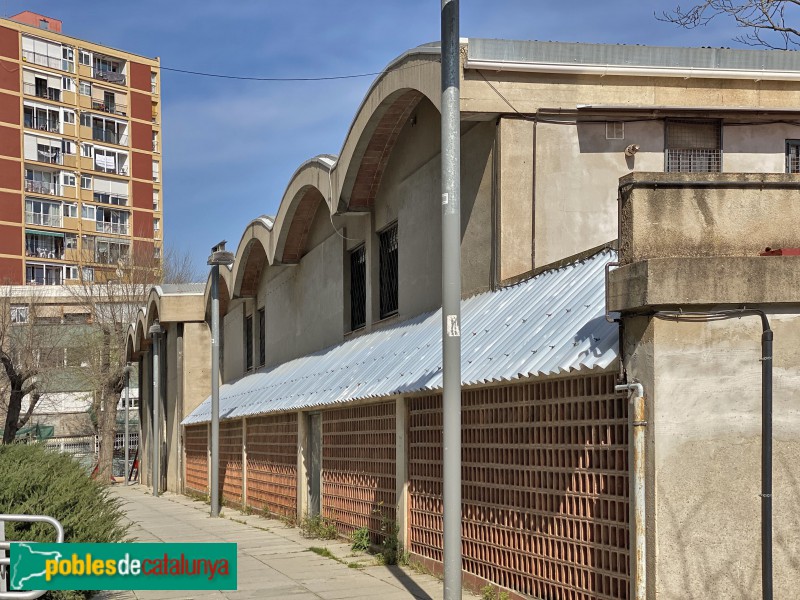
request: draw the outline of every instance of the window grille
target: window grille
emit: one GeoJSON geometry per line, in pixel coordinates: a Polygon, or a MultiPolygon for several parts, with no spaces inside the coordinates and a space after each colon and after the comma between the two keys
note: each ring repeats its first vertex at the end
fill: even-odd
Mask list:
{"type": "Polygon", "coordinates": [[[253,366],[253,319],[252,315],[245,318],[245,332],[246,370],[251,370],[253,366]]]}
{"type": "Polygon", "coordinates": [[[379,273],[380,301],[380,318],[382,319],[397,313],[398,309],[398,236],[397,223],[379,233],[380,249],[379,273]]]}
{"type": "Polygon", "coordinates": [[[258,312],[259,325],[259,365],[264,366],[266,362],[266,350],[265,345],[266,341],[265,330],[266,326],[265,315],[265,309],[261,308],[258,312]]]}
{"type": "Polygon", "coordinates": [[[786,140],[786,173],[800,173],[800,140],[786,140]]]}
{"type": "Polygon", "coordinates": [[[365,326],[366,322],[366,250],[364,245],[361,246],[350,252],[350,326],[351,330],[355,330],[365,326]]]}
{"type": "Polygon", "coordinates": [[[721,172],[721,123],[717,121],[692,121],[668,120],[666,124],[666,172],[721,172]]]}

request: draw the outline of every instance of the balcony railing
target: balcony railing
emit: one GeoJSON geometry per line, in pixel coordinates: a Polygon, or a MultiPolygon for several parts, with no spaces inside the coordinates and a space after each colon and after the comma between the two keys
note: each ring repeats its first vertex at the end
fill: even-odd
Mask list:
{"type": "Polygon", "coordinates": [[[62,216],[58,215],[29,212],[26,211],[26,224],[53,227],[62,227],[62,216]]]}
{"type": "Polygon", "coordinates": [[[92,72],[93,79],[96,79],[119,85],[126,85],[126,76],[122,73],[94,68],[92,72]]]}
{"type": "Polygon", "coordinates": [[[56,133],[60,132],[60,122],[57,120],[33,117],[29,115],[25,115],[24,122],[25,127],[44,131],[56,133]]]}
{"type": "Polygon", "coordinates": [[[55,88],[43,87],[38,87],[32,83],[23,83],[23,91],[25,94],[55,101],[61,101],[61,91],[55,88]]]}
{"type": "Polygon", "coordinates": [[[59,57],[53,57],[32,51],[28,50],[22,50],[22,59],[24,61],[39,65],[70,72],[74,72],[74,63],[59,57]]]}
{"type": "Polygon", "coordinates": [[[96,222],[96,232],[100,232],[104,233],[115,234],[128,235],[128,225],[121,223],[96,222]]]}
{"type": "Polygon", "coordinates": [[[667,150],[667,157],[666,172],[689,172],[694,173],[717,172],[721,172],[721,151],[717,149],[677,149],[671,148],[667,150]]]}
{"type": "Polygon", "coordinates": [[[27,156],[24,158],[52,164],[63,164],[63,155],[60,148],[48,146],[46,147],[37,147],[36,154],[34,157],[27,156]]]}
{"type": "Polygon", "coordinates": [[[60,195],[60,185],[55,182],[38,181],[25,179],[25,191],[32,193],[46,195],[60,195]]]}
{"type": "Polygon", "coordinates": [[[118,206],[127,206],[128,202],[128,194],[115,193],[93,192],[93,201],[118,206]]]}
{"type": "Polygon", "coordinates": [[[800,173],[800,157],[798,156],[788,155],[786,158],[786,172],[795,174],[800,173]]]}
{"type": "Polygon", "coordinates": [[[125,116],[127,113],[127,105],[119,102],[109,103],[103,101],[92,99],[92,110],[102,111],[107,113],[121,115],[125,116]]]}
{"type": "Polygon", "coordinates": [[[93,127],[93,139],[96,141],[101,141],[121,145],[127,145],[127,137],[129,136],[114,131],[97,127],[93,127]]]}
{"type": "Polygon", "coordinates": [[[105,165],[101,165],[96,160],[94,164],[94,169],[100,172],[113,174],[120,175],[128,175],[128,170],[127,165],[113,167],[105,165]]]}
{"type": "Polygon", "coordinates": [[[26,246],[26,257],[30,257],[46,259],[53,259],[64,260],[64,252],[57,248],[46,248],[26,246]]]}

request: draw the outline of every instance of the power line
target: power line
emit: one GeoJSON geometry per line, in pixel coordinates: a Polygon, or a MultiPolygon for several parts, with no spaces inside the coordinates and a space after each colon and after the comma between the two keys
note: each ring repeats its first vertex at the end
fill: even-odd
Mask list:
{"type": "Polygon", "coordinates": [[[269,77],[241,76],[195,71],[161,66],[161,70],[206,77],[239,80],[271,82],[297,82],[341,80],[368,77],[372,77],[384,74],[390,71],[397,71],[416,67],[420,65],[407,65],[407,66],[373,72],[333,76],[309,77],[269,77]]]}

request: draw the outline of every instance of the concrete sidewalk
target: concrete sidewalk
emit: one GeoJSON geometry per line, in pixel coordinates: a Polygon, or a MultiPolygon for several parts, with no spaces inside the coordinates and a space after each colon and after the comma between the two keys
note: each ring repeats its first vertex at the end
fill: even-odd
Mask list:
{"type": "MultiPolygon", "coordinates": [[[[107,592],[99,594],[96,598],[125,600],[142,599],[194,598],[275,599],[279,598],[336,600],[343,599],[371,599],[388,600],[441,598],[443,589],[440,581],[431,576],[417,573],[407,568],[378,566],[374,557],[352,552],[349,543],[302,538],[298,529],[285,526],[281,521],[243,514],[229,508],[222,509],[222,518],[210,519],[208,505],[180,495],[166,494],[154,499],[142,486],[115,485],[111,493],[121,498],[124,511],[133,525],[130,531],[132,537],[141,542],[236,542],[238,546],[238,590],[225,592],[213,591],[179,592],[171,591],[107,592]],[[310,547],[325,548],[336,558],[325,557],[311,551],[310,547]]],[[[475,598],[467,592],[464,597],[475,598]]]]}

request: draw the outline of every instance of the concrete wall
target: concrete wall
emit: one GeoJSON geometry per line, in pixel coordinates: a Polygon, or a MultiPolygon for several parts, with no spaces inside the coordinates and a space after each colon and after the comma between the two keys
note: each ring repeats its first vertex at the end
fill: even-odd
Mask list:
{"type": "MultiPolygon", "coordinates": [[[[675,599],[711,597],[743,600],[760,597],[760,559],[761,325],[757,316],[710,323],[684,323],[642,318],[626,322],[625,352],[628,377],[643,382],[648,405],[648,476],[647,485],[649,598],[675,599]]],[[[800,413],[796,400],[800,392],[800,317],[796,306],[784,311],[771,310],[769,316],[774,332],[774,569],[776,598],[793,598],[800,575],[800,476],[800,413]]]]}
{"type": "Polygon", "coordinates": [[[205,322],[184,324],[184,366],[183,373],[184,383],[183,418],[189,415],[210,393],[211,354],[210,350],[211,340],[210,329],[205,322]]]}
{"type": "Polygon", "coordinates": [[[232,300],[228,312],[220,318],[220,328],[222,332],[222,346],[221,350],[222,358],[222,382],[229,382],[242,376],[245,371],[243,334],[244,320],[244,302],[240,300],[232,300]]]}

